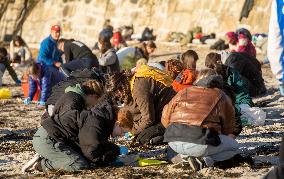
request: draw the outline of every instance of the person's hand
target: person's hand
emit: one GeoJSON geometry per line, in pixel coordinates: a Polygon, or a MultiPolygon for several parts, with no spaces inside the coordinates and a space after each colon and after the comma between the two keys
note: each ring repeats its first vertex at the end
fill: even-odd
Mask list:
{"type": "Polygon", "coordinates": [[[30,104],[31,100],[29,97],[27,98],[23,100],[25,101],[23,101],[25,105],[26,105],[30,104]]]}
{"type": "Polygon", "coordinates": [[[233,134],[228,134],[228,136],[234,139],[237,137],[233,134]]]}
{"type": "Polygon", "coordinates": [[[21,85],[21,81],[19,80],[17,80],[15,81],[16,85],[21,85]]]}
{"type": "Polygon", "coordinates": [[[41,106],[45,106],[45,102],[43,101],[38,101],[38,103],[37,104],[41,106]]]}
{"type": "Polygon", "coordinates": [[[54,62],[54,67],[55,65],[58,69],[61,65],[61,62],[54,62]]]}

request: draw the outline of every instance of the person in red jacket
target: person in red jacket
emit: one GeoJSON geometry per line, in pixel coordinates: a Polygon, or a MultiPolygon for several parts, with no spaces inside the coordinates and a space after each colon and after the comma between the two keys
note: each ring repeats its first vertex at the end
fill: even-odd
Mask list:
{"type": "Polygon", "coordinates": [[[172,84],[173,89],[177,92],[182,90],[188,87],[192,86],[196,79],[198,73],[196,70],[196,63],[198,59],[198,56],[196,52],[192,50],[189,50],[182,54],[181,59],[185,68],[175,79],[172,84]]]}

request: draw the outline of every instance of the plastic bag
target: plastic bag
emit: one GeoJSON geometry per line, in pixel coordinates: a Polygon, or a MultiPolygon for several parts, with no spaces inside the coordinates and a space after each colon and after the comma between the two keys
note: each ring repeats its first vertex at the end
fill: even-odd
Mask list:
{"type": "Polygon", "coordinates": [[[260,126],[264,125],[266,117],[266,112],[265,112],[261,109],[257,107],[251,107],[247,104],[242,104],[238,106],[241,108],[241,120],[243,125],[251,125],[260,126]]]}
{"type": "Polygon", "coordinates": [[[12,95],[11,94],[10,90],[7,88],[1,88],[0,91],[0,99],[10,99],[12,95]]]}

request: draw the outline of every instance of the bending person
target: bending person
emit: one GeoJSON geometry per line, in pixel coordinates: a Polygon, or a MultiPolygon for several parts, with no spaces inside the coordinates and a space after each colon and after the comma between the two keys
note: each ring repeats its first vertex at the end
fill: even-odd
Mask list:
{"type": "Polygon", "coordinates": [[[32,167],[44,171],[56,170],[75,171],[89,168],[92,162],[98,166],[104,166],[114,161],[119,154],[119,147],[108,140],[110,135],[115,136],[121,135],[130,130],[119,126],[127,126],[121,121],[116,122],[117,110],[114,99],[109,94],[102,96],[104,93],[103,86],[95,80],[91,80],[79,85],[79,84],[66,88],[65,93],[58,101],[55,106],[54,112],[52,116],[49,116],[46,112],[42,119],[42,125],[35,134],[33,140],[33,146],[38,155],[28,165],[23,168],[23,171],[26,171],[32,167]],[[86,109],[91,108],[91,110],[86,109]]]}
{"type": "Polygon", "coordinates": [[[72,39],[69,40],[65,39],[60,39],[57,43],[57,48],[63,52],[65,56],[65,64],[61,65],[61,67],[69,73],[73,71],[77,70],[86,69],[84,68],[90,69],[93,67],[99,67],[98,60],[97,58],[87,46],[83,43],[79,41],[76,41],[72,39]]]}
{"type": "Polygon", "coordinates": [[[234,140],[235,114],[233,102],[223,91],[222,77],[218,75],[209,75],[217,72],[207,70],[201,71],[195,86],[180,91],[164,108],[162,118],[162,123],[166,129],[164,141],[169,143],[170,148],[180,155],[171,158],[172,162],[178,162],[177,158],[183,157],[183,159],[188,161],[193,170],[198,170],[206,166],[210,167],[216,162],[229,159],[238,154],[238,143],[234,140]]]}
{"type": "Polygon", "coordinates": [[[28,98],[24,99],[24,104],[29,104],[33,99],[37,89],[40,89],[41,93],[40,99],[37,104],[44,106],[47,99],[50,96],[52,87],[61,81],[65,79],[64,75],[57,70],[54,70],[54,68],[38,63],[33,63],[31,67],[29,69],[29,93],[28,98]]]}
{"type": "Polygon", "coordinates": [[[159,70],[145,65],[141,65],[143,66],[139,67],[133,77],[129,79],[130,77],[122,73],[113,75],[107,81],[107,87],[110,90],[115,90],[118,98],[125,104],[125,108],[129,110],[133,117],[134,124],[132,130],[133,135],[136,137],[136,141],[142,144],[147,144],[151,143],[154,144],[162,142],[164,132],[164,128],[161,124],[161,117],[163,108],[171,99],[176,93],[171,86],[172,80],[170,76],[159,70]],[[117,84],[119,84],[122,83],[124,88],[117,89],[117,84]]]}

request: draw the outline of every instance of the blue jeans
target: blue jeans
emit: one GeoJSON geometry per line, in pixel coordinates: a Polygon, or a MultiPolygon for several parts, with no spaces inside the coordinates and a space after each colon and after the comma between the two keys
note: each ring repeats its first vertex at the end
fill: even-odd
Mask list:
{"type": "Polygon", "coordinates": [[[235,155],[239,153],[238,150],[238,145],[237,141],[225,135],[219,135],[221,142],[221,144],[217,146],[205,145],[191,143],[178,141],[173,142],[169,142],[169,146],[176,152],[183,155],[185,157],[189,156],[194,157],[203,157],[204,160],[207,166],[213,166],[213,164],[217,161],[223,161],[231,158],[235,155]]]}

